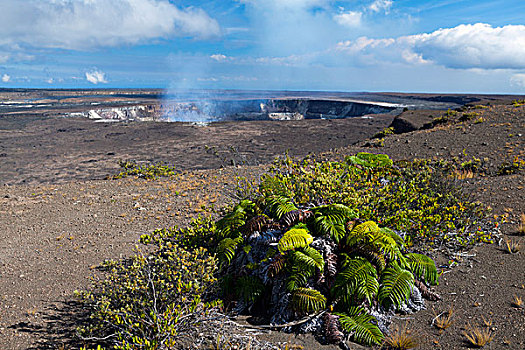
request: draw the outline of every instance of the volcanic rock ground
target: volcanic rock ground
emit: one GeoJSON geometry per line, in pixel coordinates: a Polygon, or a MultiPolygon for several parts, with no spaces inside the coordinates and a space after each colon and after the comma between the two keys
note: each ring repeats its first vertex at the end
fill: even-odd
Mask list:
{"type": "MultiPolygon", "coordinates": [[[[264,163],[287,150],[293,156],[304,156],[311,152],[328,159],[361,151],[386,152],[394,159],[435,158],[457,158],[466,160],[473,156],[484,159],[491,171],[515,156],[525,157],[525,107],[504,105],[476,110],[483,119],[385,137],[384,148],[369,148],[363,140],[391,123],[393,117],[329,121],[221,123],[207,127],[159,124],[98,124],[85,120],[48,119],[37,117],[0,118],[0,206],[0,349],[44,349],[67,348],[75,316],[73,291],[88,287],[96,266],[104,259],[125,257],[131,255],[140,234],[159,228],[183,224],[207,207],[219,207],[233,199],[236,174],[256,178],[264,171],[264,163]],[[167,162],[181,169],[181,173],[170,179],[148,180],[139,179],[101,180],[107,175],[118,171],[117,159],[167,162]]],[[[398,324],[408,323],[408,327],[422,340],[422,349],[455,349],[468,348],[461,333],[470,325],[478,325],[484,317],[491,320],[495,336],[488,349],[525,349],[525,310],[512,307],[513,296],[525,298],[525,250],[515,255],[506,253],[496,244],[476,246],[457,268],[446,270],[436,291],[442,295],[443,301],[428,304],[428,310],[412,315],[399,317],[398,324]],[[440,335],[430,324],[435,314],[450,308],[454,309],[454,324],[440,335]]],[[[474,199],[492,207],[495,215],[507,214],[510,222],[501,226],[503,235],[513,235],[520,214],[525,212],[524,172],[505,176],[476,176],[472,179],[458,180],[474,199]]],[[[321,348],[312,337],[296,337],[273,332],[260,337],[275,341],[290,341],[307,349],[321,348]]]]}

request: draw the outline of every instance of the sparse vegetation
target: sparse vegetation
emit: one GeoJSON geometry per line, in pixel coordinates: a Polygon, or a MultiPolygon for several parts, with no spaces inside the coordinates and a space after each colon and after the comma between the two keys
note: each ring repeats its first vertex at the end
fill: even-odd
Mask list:
{"type": "Polygon", "coordinates": [[[138,165],[137,163],[130,161],[119,161],[119,165],[124,169],[118,174],[113,176],[112,179],[118,179],[123,178],[129,176],[136,176],[140,178],[153,179],[159,177],[163,177],[172,176],[178,173],[175,168],[165,164],[160,163],[156,164],[150,164],[138,165]]]}
{"type": "Polygon", "coordinates": [[[452,177],[458,180],[472,179],[477,175],[471,170],[454,170],[452,174],[452,177]]]}
{"type": "Polygon", "coordinates": [[[377,138],[366,142],[364,145],[364,147],[378,148],[384,147],[384,138],[377,138]]]}
{"type": "Polygon", "coordinates": [[[90,311],[90,320],[89,325],[78,330],[83,340],[95,341],[118,349],[142,348],[151,349],[173,348],[183,340],[182,335],[194,334],[201,323],[217,316],[217,308],[221,305],[219,301],[204,301],[206,295],[215,281],[214,272],[216,268],[215,259],[202,248],[191,251],[186,250],[176,244],[159,241],[158,250],[152,254],[146,255],[138,252],[128,261],[106,261],[103,265],[107,277],[94,285],[92,290],[78,293],[81,300],[90,311]]]}
{"type": "Polygon", "coordinates": [[[435,315],[434,319],[433,319],[431,324],[442,332],[448,328],[453,324],[454,312],[454,308],[450,307],[448,310],[439,314],[435,315]]]}
{"type": "Polygon", "coordinates": [[[451,163],[439,161],[418,160],[411,162],[404,161],[393,164],[391,160],[383,164],[379,163],[371,167],[364,167],[362,163],[374,155],[362,153],[355,156],[347,157],[344,162],[318,162],[312,159],[295,162],[286,158],[275,163],[269,174],[264,176],[260,186],[253,186],[247,191],[244,187],[242,193],[249,196],[261,196],[278,195],[289,198],[297,205],[306,205],[310,203],[340,203],[350,207],[357,212],[357,216],[364,220],[373,220],[393,229],[407,232],[406,240],[409,246],[415,241],[431,245],[449,242],[451,247],[464,246],[480,241],[493,242],[491,231],[495,227],[486,220],[484,211],[480,205],[466,200],[463,193],[447,178],[455,168],[451,163]],[[448,235],[449,232],[464,232],[458,235],[448,235]]]}
{"type": "Polygon", "coordinates": [[[512,103],[514,107],[519,107],[525,105],[525,100],[513,100],[513,102],[512,103]]]}
{"type": "Polygon", "coordinates": [[[515,156],[512,162],[506,162],[500,165],[497,172],[497,175],[509,175],[517,173],[524,169],[525,169],[525,160],[521,159],[519,156],[515,156]]]}
{"type": "Polygon", "coordinates": [[[408,329],[406,324],[401,327],[396,327],[385,339],[383,346],[385,349],[396,350],[406,350],[416,348],[419,344],[416,336],[408,329]]]}
{"type": "Polygon", "coordinates": [[[456,115],[458,113],[457,112],[449,110],[446,115],[434,118],[432,121],[427,123],[423,125],[423,129],[430,129],[440,125],[444,125],[448,124],[451,120],[451,117],[456,115]]]}
{"type": "Polygon", "coordinates": [[[484,162],[480,159],[475,157],[472,157],[472,159],[462,162],[459,167],[459,170],[476,172],[480,172],[482,171],[484,166],[484,162]]]}
{"type": "Polygon", "coordinates": [[[521,248],[521,242],[516,240],[506,238],[505,241],[506,247],[506,251],[510,254],[518,254],[521,248]]]}
{"type": "Polygon", "coordinates": [[[375,138],[381,139],[388,135],[390,135],[394,134],[394,129],[393,127],[389,127],[387,128],[386,128],[382,131],[377,133],[372,137],[375,138]]]}
{"type": "Polygon", "coordinates": [[[520,217],[520,222],[518,225],[517,230],[517,234],[521,236],[525,236],[525,215],[523,212],[520,217]]]}
{"type": "MultiPolygon", "coordinates": [[[[466,340],[470,345],[474,347],[481,348],[485,346],[491,342],[494,338],[494,334],[490,327],[488,326],[481,327],[468,325],[466,329],[463,334],[465,336],[466,340]]],[[[485,325],[487,320],[484,320],[485,325]]]]}
{"type": "Polygon", "coordinates": [[[512,303],[512,306],[516,308],[524,308],[525,306],[525,304],[522,298],[517,296],[514,296],[514,299],[512,303]]]}
{"type": "Polygon", "coordinates": [[[466,121],[471,120],[479,116],[480,114],[476,112],[466,112],[462,114],[459,119],[461,121],[466,121]]]}

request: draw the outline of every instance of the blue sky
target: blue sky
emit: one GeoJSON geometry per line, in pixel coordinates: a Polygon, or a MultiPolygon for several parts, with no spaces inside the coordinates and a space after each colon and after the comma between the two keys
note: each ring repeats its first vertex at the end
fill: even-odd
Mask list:
{"type": "Polygon", "coordinates": [[[0,87],[78,88],[153,87],[177,89],[224,89],[453,92],[525,93],[525,0],[431,0],[425,1],[403,0],[219,0],[213,1],[155,0],[0,0],[0,87]]]}

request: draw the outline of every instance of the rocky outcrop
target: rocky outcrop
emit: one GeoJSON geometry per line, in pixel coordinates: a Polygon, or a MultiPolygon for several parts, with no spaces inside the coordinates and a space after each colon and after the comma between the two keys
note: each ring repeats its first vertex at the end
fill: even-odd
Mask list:
{"type": "Polygon", "coordinates": [[[427,125],[442,114],[442,112],[433,110],[411,110],[405,111],[400,115],[395,117],[390,126],[394,129],[394,133],[399,134],[410,132],[422,129],[427,125]]]}

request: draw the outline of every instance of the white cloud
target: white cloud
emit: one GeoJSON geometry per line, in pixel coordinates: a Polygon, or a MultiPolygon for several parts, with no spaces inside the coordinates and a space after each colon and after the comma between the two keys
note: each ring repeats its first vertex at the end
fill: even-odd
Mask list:
{"type": "Polygon", "coordinates": [[[519,73],[517,74],[513,74],[515,75],[511,76],[510,81],[511,85],[523,88],[525,88],[525,73],[519,73]]]}
{"type": "Polygon", "coordinates": [[[346,27],[359,27],[361,24],[362,16],[362,12],[354,11],[350,11],[346,12],[343,12],[339,14],[334,16],[334,20],[339,24],[346,27]]]}
{"type": "Polygon", "coordinates": [[[216,61],[220,62],[228,60],[228,56],[221,54],[214,54],[210,56],[210,58],[216,61]]]}
{"type": "Polygon", "coordinates": [[[380,12],[385,11],[383,12],[388,13],[393,4],[393,1],[389,0],[375,0],[369,7],[369,9],[375,12],[380,12]]]}
{"type": "Polygon", "coordinates": [[[35,0],[25,0],[22,5],[19,0],[1,0],[2,11],[0,13],[0,45],[13,45],[22,44],[37,47],[85,50],[91,48],[142,43],[161,38],[170,38],[176,36],[188,36],[206,39],[220,34],[220,28],[217,22],[201,9],[192,7],[180,8],[165,0],[35,0]]]}
{"type": "Polygon", "coordinates": [[[449,68],[464,69],[525,69],[525,25],[509,25],[502,27],[493,27],[488,24],[479,23],[472,25],[462,25],[452,28],[440,29],[430,33],[412,35],[397,38],[373,39],[362,37],[354,41],[341,42],[337,45],[336,50],[348,52],[354,54],[358,53],[372,55],[378,59],[382,59],[422,64],[432,63],[449,68]]]}
{"type": "Polygon", "coordinates": [[[525,68],[525,25],[509,25],[502,27],[493,27],[488,24],[478,23],[473,25],[460,25],[453,28],[441,29],[429,34],[414,35],[406,38],[407,42],[412,46],[414,52],[421,54],[424,59],[452,68],[479,68],[486,69],[525,68]]]}
{"type": "Polygon", "coordinates": [[[45,81],[49,84],[53,84],[54,83],[54,79],[52,78],[50,78],[45,81]]]}
{"type": "Polygon", "coordinates": [[[85,77],[87,81],[93,84],[103,83],[107,83],[108,81],[106,80],[105,73],[102,72],[97,70],[93,70],[95,71],[87,72],[85,73],[85,77]]]}
{"type": "Polygon", "coordinates": [[[10,81],[11,77],[8,74],[4,74],[2,77],[2,82],[6,83],[10,81]]]}

